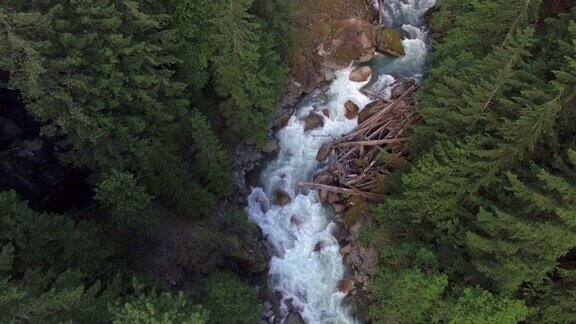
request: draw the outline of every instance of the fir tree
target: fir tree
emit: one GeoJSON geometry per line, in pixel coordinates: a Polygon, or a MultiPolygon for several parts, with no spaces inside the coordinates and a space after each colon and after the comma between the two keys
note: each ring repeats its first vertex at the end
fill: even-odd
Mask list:
{"type": "Polygon", "coordinates": [[[217,137],[212,130],[208,121],[199,111],[193,113],[191,121],[192,128],[191,131],[194,141],[193,145],[197,162],[198,173],[206,181],[206,188],[215,194],[221,196],[225,196],[231,194],[233,188],[232,169],[232,164],[230,158],[227,153],[222,147],[217,137]]]}

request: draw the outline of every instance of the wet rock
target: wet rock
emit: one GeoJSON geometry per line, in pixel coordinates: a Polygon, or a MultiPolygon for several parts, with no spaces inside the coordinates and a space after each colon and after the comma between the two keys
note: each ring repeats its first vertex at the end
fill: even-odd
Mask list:
{"type": "Polygon", "coordinates": [[[262,150],[263,152],[264,153],[270,156],[274,157],[278,155],[280,151],[280,149],[279,144],[277,139],[272,139],[266,143],[262,150]]]}
{"type": "Polygon", "coordinates": [[[347,238],[348,233],[342,224],[340,224],[340,225],[336,227],[332,234],[333,234],[336,240],[340,243],[344,242],[347,238]]]}
{"type": "Polygon", "coordinates": [[[336,214],[340,214],[344,212],[346,210],[346,206],[344,204],[336,203],[332,205],[336,214]]]}
{"type": "Polygon", "coordinates": [[[274,311],[270,309],[271,310],[266,311],[265,316],[269,318],[273,317],[274,315],[274,311]]]}
{"type": "Polygon", "coordinates": [[[352,248],[351,244],[349,244],[347,245],[340,250],[340,254],[343,256],[345,256],[351,252],[353,248],[352,248]]]}
{"type": "Polygon", "coordinates": [[[402,56],[405,54],[400,34],[397,30],[387,29],[382,29],[378,28],[373,35],[373,44],[379,52],[389,55],[394,56],[402,56]]]}
{"type": "Polygon", "coordinates": [[[340,281],[338,285],[338,290],[346,295],[347,295],[353,291],[355,287],[355,284],[353,280],[349,278],[348,278],[340,281]]]}
{"type": "Polygon", "coordinates": [[[283,116],[278,118],[274,121],[273,126],[274,130],[278,130],[283,128],[286,127],[290,119],[290,116],[283,116]]]}
{"type": "Polygon", "coordinates": [[[363,66],[357,68],[350,73],[349,80],[355,82],[363,82],[367,81],[371,78],[372,74],[372,69],[368,66],[363,66]]]}
{"type": "Polygon", "coordinates": [[[307,131],[322,127],[324,126],[324,117],[314,112],[312,112],[306,117],[305,122],[305,126],[304,130],[307,131]]]}
{"type": "Polygon", "coordinates": [[[329,82],[335,79],[336,78],[335,74],[333,70],[327,67],[322,67],[321,69],[321,73],[324,79],[324,81],[329,82]]]}
{"type": "Polygon", "coordinates": [[[330,155],[332,151],[332,147],[329,145],[323,144],[325,145],[322,145],[317,154],[316,159],[318,162],[322,162],[326,160],[330,155]]]}
{"type": "Polygon", "coordinates": [[[313,250],[314,252],[318,252],[322,251],[325,246],[325,243],[322,241],[318,241],[320,242],[317,242],[313,250]]]}
{"type": "Polygon", "coordinates": [[[330,35],[327,36],[324,42],[320,44],[317,54],[324,59],[324,64],[330,68],[335,70],[345,68],[353,61],[357,61],[364,62],[369,61],[377,50],[383,53],[395,56],[403,55],[404,51],[401,41],[400,35],[397,31],[384,29],[374,26],[367,20],[355,18],[336,21],[332,27],[330,35]]]}
{"type": "Polygon", "coordinates": [[[357,117],[358,116],[359,108],[355,103],[349,100],[345,104],[345,117],[348,119],[353,119],[357,117]]]}
{"type": "Polygon", "coordinates": [[[279,206],[283,206],[291,202],[291,198],[289,194],[284,191],[280,189],[279,189],[274,192],[272,202],[273,200],[273,203],[279,206]]]}
{"type": "Polygon", "coordinates": [[[305,324],[305,323],[301,315],[298,313],[290,312],[285,319],[284,324],[305,324]]]}
{"type": "Polygon", "coordinates": [[[264,309],[267,311],[272,309],[272,303],[268,301],[265,301],[263,304],[264,309]]]}
{"type": "Polygon", "coordinates": [[[408,80],[408,81],[400,83],[393,88],[391,92],[391,99],[396,99],[402,96],[409,88],[415,84],[414,80],[408,80]]]}
{"type": "Polygon", "coordinates": [[[294,62],[292,71],[295,78],[300,85],[300,89],[305,93],[309,93],[313,91],[318,83],[319,76],[313,62],[306,57],[302,55],[297,55],[293,56],[294,62]]]}
{"type": "Polygon", "coordinates": [[[374,115],[380,110],[384,107],[385,103],[383,100],[377,100],[367,105],[366,106],[363,110],[359,112],[358,117],[358,123],[360,124],[362,123],[374,115]]]}
{"type": "Polygon", "coordinates": [[[330,110],[328,109],[324,109],[323,108],[322,113],[326,118],[330,118],[330,110]]]}

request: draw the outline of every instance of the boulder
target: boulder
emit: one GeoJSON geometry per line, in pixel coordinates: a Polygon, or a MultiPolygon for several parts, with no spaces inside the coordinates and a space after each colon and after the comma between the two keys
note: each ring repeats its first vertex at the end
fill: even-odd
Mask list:
{"type": "Polygon", "coordinates": [[[314,252],[318,252],[323,251],[321,250],[325,247],[325,243],[321,241],[317,242],[313,250],[314,252]]]}
{"type": "Polygon", "coordinates": [[[329,156],[331,154],[332,148],[330,145],[325,144],[321,146],[317,154],[316,159],[318,162],[322,162],[326,160],[329,156]]]}
{"type": "Polygon", "coordinates": [[[402,56],[404,52],[399,31],[384,29],[373,25],[367,20],[355,18],[350,18],[335,22],[332,27],[329,35],[324,42],[320,44],[317,54],[324,60],[324,65],[335,70],[346,68],[351,62],[356,61],[365,62],[371,59],[376,51],[395,56],[402,56]]]}
{"type": "Polygon", "coordinates": [[[346,210],[346,206],[344,204],[336,203],[332,205],[336,214],[340,214],[344,212],[346,210]]]}
{"type": "Polygon", "coordinates": [[[378,52],[389,55],[399,57],[405,54],[400,34],[397,30],[377,28],[373,33],[372,42],[378,52]]]}
{"type": "Polygon", "coordinates": [[[372,116],[376,114],[380,109],[382,109],[385,103],[383,100],[377,100],[367,105],[366,106],[363,110],[359,112],[358,119],[358,123],[361,124],[372,116]]]}
{"type": "Polygon", "coordinates": [[[324,117],[314,112],[311,112],[305,119],[305,126],[304,130],[307,131],[322,127],[324,126],[324,117]]]}
{"type": "Polygon", "coordinates": [[[273,126],[274,130],[278,130],[287,126],[290,119],[290,116],[282,116],[278,118],[273,122],[273,126]]]}
{"type": "Polygon", "coordinates": [[[328,109],[324,109],[323,108],[322,113],[326,118],[330,118],[330,110],[328,109]]]}
{"type": "Polygon", "coordinates": [[[273,194],[273,197],[272,202],[277,205],[279,206],[283,206],[291,202],[291,198],[288,193],[287,193],[281,189],[277,189],[273,194]]]}
{"type": "Polygon", "coordinates": [[[284,321],[284,324],[305,324],[305,323],[302,317],[299,313],[291,312],[286,317],[284,321]]]}
{"type": "Polygon", "coordinates": [[[400,83],[393,88],[391,92],[391,99],[396,99],[402,96],[409,88],[415,84],[414,80],[408,80],[408,81],[400,83]]]}
{"type": "Polygon", "coordinates": [[[345,117],[348,119],[353,119],[357,117],[358,116],[359,108],[355,103],[349,100],[345,104],[345,108],[346,112],[345,113],[345,117]]]}
{"type": "Polygon", "coordinates": [[[277,140],[275,139],[271,139],[273,140],[268,141],[263,148],[262,151],[264,153],[271,156],[276,156],[279,154],[280,150],[279,144],[277,140]]]}
{"type": "Polygon", "coordinates": [[[352,246],[349,244],[347,245],[340,250],[341,257],[342,255],[343,257],[350,253],[352,250],[352,246]]]}
{"type": "Polygon", "coordinates": [[[338,285],[338,290],[346,295],[347,295],[354,290],[355,285],[353,280],[349,278],[348,278],[340,281],[338,285]]]}
{"type": "Polygon", "coordinates": [[[355,69],[351,72],[349,76],[349,80],[355,82],[363,82],[367,81],[371,78],[372,74],[372,70],[371,67],[367,66],[363,66],[355,69]]]}
{"type": "Polygon", "coordinates": [[[333,70],[327,67],[322,67],[321,70],[321,74],[323,75],[324,81],[329,82],[336,78],[336,76],[333,70]]]}

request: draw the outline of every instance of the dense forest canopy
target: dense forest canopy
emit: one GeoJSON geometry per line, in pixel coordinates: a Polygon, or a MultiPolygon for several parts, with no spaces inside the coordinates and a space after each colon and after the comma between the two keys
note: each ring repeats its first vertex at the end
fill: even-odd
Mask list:
{"type": "Polygon", "coordinates": [[[422,322],[437,321],[480,323],[548,322],[567,323],[576,321],[576,226],[576,111],[575,107],[576,65],[576,15],[570,2],[521,0],[509,1],[463,1],[441,0],[432,14],[433,44],[434,53],[428,77],[418,95],[418,108],[425,122],[416,128],[413,138],[414,160],[410,168],[389,181],[390,196],[373,211],[379,225],[374,234],[381,256],[381,272],[371,287],[377,301],[371,308],[370,317],[376,321],[422,322]]]}
{"type": "MultiPolygon", "coordinates": [[[[32,210],[12,191],[0,193],[1,284],[0,321],[149,322],[179,322],[194,323],[223,320],[207,314],[215,314],[223,303],[240,302],[242,314],[230,312],[229,316],[259,315],[258,304],[245,284],[228,274],[218,277],[223,287],[208,297],[205,309],[181,295],[162,292],[146,279],[129,279],[140,277],[124,260],[120,241],[109,239],[110,231],[131,231],[145,238],[154,233],[161,215],[160,209],[198,220],[212,211],[217,200],[230,195],[233,189],[231,150],[241,140],[260,147],[266,140],[272,115],[281,90],[285,69],[280,60],[289,51],[289,1],[228,1],[163,1],[61,0],[37,1],[7,0],[0,3],[0,71],[7,72],[0,87],[20,93],[28,114],[41,124],[41,137],[52,140],[59,163],[88,172],[94,202],[88,210],[71,210],[65,215],[32,210]],[[227,296],[241,291],[248,299],[236,302],[227,296]]],[[[214,290],[208,280],[206,289],[214,290]]]]}

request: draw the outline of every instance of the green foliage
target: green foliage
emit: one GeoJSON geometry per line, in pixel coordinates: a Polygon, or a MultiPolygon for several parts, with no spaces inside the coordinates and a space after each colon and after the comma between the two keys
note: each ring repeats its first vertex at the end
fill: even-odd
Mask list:
{"type": "Polygon", "coordinates": [[[207,278],[205,284],[206,296],[202,303],[209,313],[209,323],[254,323],[258,321],[262,311],[256,295],[247,285],[232,275],[227,273],[214,273],[207,278]]]}
{"type": "Polygon", "coordinates": [[[223,149],[217,136],[213,132],[207,119],[200,112],[195,111],[191,120],[191,132],[194,142],[193,146],[197,163],[198,173],[204,180],[206,184],[206,188],[219,196],[226,196],[231,194],[233,189],[232,168],[232,162],[227,152],[223,149]]]}
{"type": "Polygon", "coordinates": [[[177,294],[165,293],[160,293],[152,289],[146,289],[133,278],[133,284],[135,291],[134,295],[125,303],[121,306],[111,308],[114,315],[114,323],[142,323],[153,324],[157,323],[168,324],[174,324],[178,323],[189,324],[201,324],[206,322],[207,315],[205,311],[201,308],[191,305],[182,292],[177,294]]]}
{"type": "Polygon", "coordinates": [[[221,106],[221,110],[233,135],[242,135],[260,145],[264,145],[268,128],[270,124],[269,118],[274,110],[280,82],[277,77],[282,74],[277,55],[271,49],[269,44],[262,34],[262,27],[248,11],[252,4],[252,0],[239,0],[229,1],[219,0],[214,2],[216,14],[212,21],[214,30],[213,42],[219,50],[214,57],[216,92],[225,99],[221,106]]]}
{"type": "Polygon", "coordinates": [[[418,269],[410,269],[399,272],[393,271],[383,271],[375,280],[371,292],[372,296],[377,300],[379,307],[370,309],[369,318],[376,322],[388,322],[411,323],[430,321],[430,317],[435,308],[439,305],[441,295],[447,284],[447,279],[444,275],[434,274],[427,274],[418,269]]]}
{"type": "MultiPolygon", "coordinates": [[[[446,282],[434,301],[435,307],[422,307],[411,312],[421,317],[407,319],[393,313],[407,300],[405,293],[380,296],[369,311],[385,318],[396,316],[400,322],[437,321],[462,323],[570,322],[574,317],[574,286],[571,271],[576,249],[576,166],[574,159],[576,131],[574,100],[576,92],[576,14],[573,10],[557,17],[544,19],[540,1],[521,0],[515,1],[492,0],[467,2],[447,0],[440,3],[432,18],[435,31],[434,56],[428,80],[418,94],[418,109],[426,122],[416,128],[414,137],[416,156],[412,168],[404,173],[385,202],[374,210],[379,226],[375,233],[385,245],[379,246],[382,269],[392,269],[397,273],[411,273],[416,267],[428,275],[442,276],[446,282]]],[[[385,270],[372,285],[372,291],[403,291],[395,285],[399,279],[385,270]]]]}
{"type": "Polygon", "coordinates": [[[0,197],[0,208],[3,212],[0,221],[0,243],[2,250],[0,258],[0,322],[9,322],[24,319],[34,322],[60,322],[65,321],[94,322],[108,319],[107,304],[116,298],[121,287],[115,274],[118,269],[111,268],[113,249],[100,240],[99,234],[92,224],[82,223],[77,224],[65,216],[50,214],[38,214],[20,201],[14,192],[1,192],[0,197]]]}
{"type": "Polygon", "coordinates": [[[465,288],[456,301],[452,301],[447,308],[450,323],[468,323],[483,324],[496,323],[509,324],[518,323],[526,320],[529,314],[529,310],[523,302],[493,295],[489,292],[478,288],[465,288]]]}
{"type": "Polygon", "coordinates": [[[232,208],[225,211],[223,215],[224,221],[224,226],[226,230],[237,235],[241,237],[245,237],[251,235],[253,228],[254,230],[255,225],[248,217],[247,213],[243,209],[232,208]]]}
{"type": "Polygon", "coordinates": [[[95,189],[96,193],[95,199],[105,208],[110,211],[112,218],[117,225],[138,231],[144,234],[149,234],[154,226],[155,222],[153,208],[151,204],[152,197],[138,186],[136,179],[130,173],[114,170],[109,173],[97,184],[95,189]]]}

